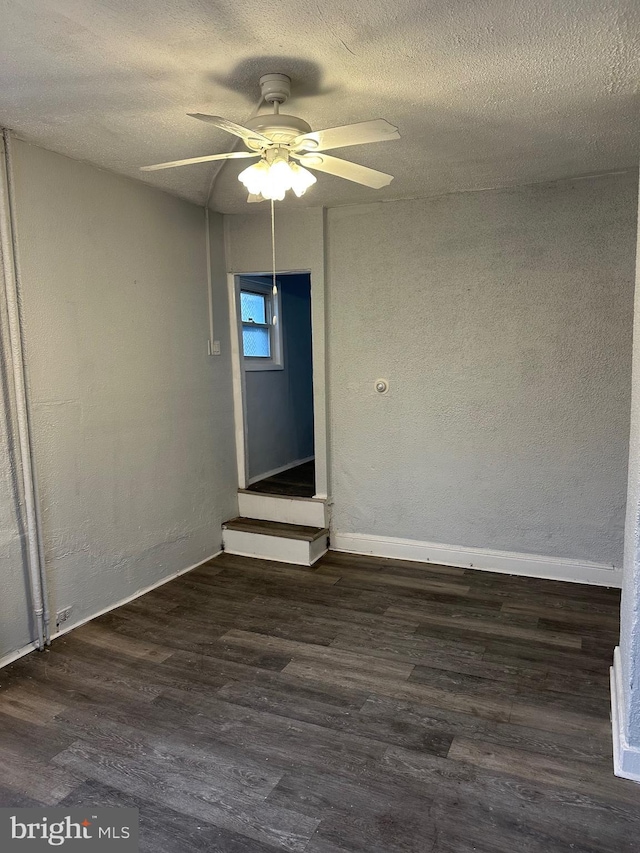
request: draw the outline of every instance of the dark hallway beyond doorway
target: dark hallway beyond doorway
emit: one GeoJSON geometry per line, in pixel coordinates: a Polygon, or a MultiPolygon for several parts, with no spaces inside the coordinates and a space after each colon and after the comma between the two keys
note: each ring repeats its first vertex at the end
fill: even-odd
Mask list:
{"type": "Polygon", "coordinates": [[[247,491],[259,492],[265,494],[310,498],[315,495],[315,461],[311,460],[300,465],[259,481],[249,486],[247,491]]]}

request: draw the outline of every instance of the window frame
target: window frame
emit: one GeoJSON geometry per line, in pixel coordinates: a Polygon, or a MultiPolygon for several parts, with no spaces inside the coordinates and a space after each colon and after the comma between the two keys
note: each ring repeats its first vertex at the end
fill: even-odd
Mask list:
{"type": "Polygon", "coordinates": [[[243,279],[238,284],[238,318],[242,359],[244,369],[249,371],[280,370],[284,369],[283,356],[280,287],[274,297],[272,284],[243,279]],[[246,356],[244,352],[244,326],[256,326],[260,328],[269,328],[270,357],[256,356],[246,356]],[[267,324],[253,323],[243,323],[242,316],[241,296],[243,292],[256,294],[265,298],[265,314],[268,319],[267,324]]]}

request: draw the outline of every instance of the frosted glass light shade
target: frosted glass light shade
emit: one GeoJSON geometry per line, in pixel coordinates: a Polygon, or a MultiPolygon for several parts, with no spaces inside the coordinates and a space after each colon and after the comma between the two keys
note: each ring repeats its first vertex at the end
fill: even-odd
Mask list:
{"type": "Polygon", "coordinates": [[[251,195],[259,195],[268,200],[283,200],[287,191],[292,189],[299,198],[317,179],[306,169],[295,163],[291,163],[282,157],[278,157],[269,165],[266,160],[261,160],[241,172],[238,177],[251,195]]]}
{"type": "Polygon", "coordinates": [[[269,167],[265,160],[261,160],[257,163],[253,164],[244,170],[238,175],[238,179],[243,183],[250,194],[256,195],[260,194],[263,180],[265,175],[268,174],[269,167]]]}
{"type": "Polygon", "coordinates": [[[305,193],[307,189],[315,183],[317,179],[312,173],[303,167],[295,163],[290,163],[289,167],[292,173],[291,187],[298,198],[300,197],[305,193]]]}

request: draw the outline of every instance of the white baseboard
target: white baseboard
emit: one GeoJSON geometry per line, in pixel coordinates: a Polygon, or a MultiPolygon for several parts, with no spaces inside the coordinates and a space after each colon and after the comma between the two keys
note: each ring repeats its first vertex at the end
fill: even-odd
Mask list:
{"type": "Polygon", "coordinates": [[[260,474],[250,478],[247,481],[247,486],[251,485],[269,477],[274,476],[290,469],[314,460],[315,456],[311,454],[311,456],[293,461],[282,466],[260,474]]]}
{"type": "MultiPolygon", "coordinates": [[[[51,641],[83,625],[92,620],[124,605],[169,582],[207,563],[222,553],[221,549],[212,555],[196,563],[160,579],[152,584],[139,590],[123,599],[58,630],[51,635],[51,641]]],[[[23,647],[0,658],[0,669],[37,649],[38,643],[35,641],[23,647]]]]}
{"type": "Polygon", "coordinates": [[[37,641],[34,641],[21,648],[6,655],[0,658],[0,669],[10,664],[33,651],[33,650],[37,649],[38,645],[37,641]]]}
{"type": "Polygon", "coordinates": [[[437,564],[533,577],[621,588],[622,575],[619,568],[596,563],[528,554],[449,545],[365,534],[332,532],[330,539],[332,550],[388,558],[437,564]]]}
{"type": "Polygon", "coordinates": [[[612,727],[614,770],[614,775],[640,783],[640,749],[636,747],[631,747],[626,740],[625,733],[625,710],[624,695],[622,687],[622,670],[620,652],[620,648],[616,647],[614,651],[614,658],[613,665],[610,670],[611,682],[611,707],[612,727]]]}

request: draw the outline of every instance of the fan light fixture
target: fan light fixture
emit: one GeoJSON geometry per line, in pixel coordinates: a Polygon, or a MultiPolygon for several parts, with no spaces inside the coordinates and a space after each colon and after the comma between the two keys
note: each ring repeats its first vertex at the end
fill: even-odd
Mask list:
{"type": "Polygon", "coordinates": [[[382,118],[314,131],[307,122],[299,117],[280,113],[280,106],[290,98],[291,80],[286,74],[273,72],[260,76],[261,101],[273,107],[272,113],[256,112],[243,126],[220,116],[189,112],[190,117],[214,126],[243,140],[246,150],[232,150],[222,153],[210,154],[141,167],[143,171],[154,171],[216,161],[251,159],[256,163],[240,173],[239,179],[249,191],[248,202],[282,201],[290,189],[300,198],[316,181],[315,171],[324,172],[372,189],[387,187],[393,179],[392,175],[325,153],[338,148],[395,140],[400,138],[397,128],[382,118]]]}
{"type": "Polygon", "coordinates": [[[267,157],[250,166],[239,174],[238,178],[252,196],[258,196],[268,200],[283,200],[287,191],[292,189],[297,197],[301,197],[317,180],[313,174],[303,167],[289,161],[286,153],[277,152],[273,158],[268,156],[273,152],[267,152],[267,157]]]}

